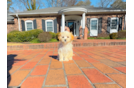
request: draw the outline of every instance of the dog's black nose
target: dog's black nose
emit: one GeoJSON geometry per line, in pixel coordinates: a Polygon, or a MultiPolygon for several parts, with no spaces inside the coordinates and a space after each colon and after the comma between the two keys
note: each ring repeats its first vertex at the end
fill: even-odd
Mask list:
{"type": "Polygon", "coordinates": [[[67,39],[63,40],[66,41],[66,40],[67,39]]]}

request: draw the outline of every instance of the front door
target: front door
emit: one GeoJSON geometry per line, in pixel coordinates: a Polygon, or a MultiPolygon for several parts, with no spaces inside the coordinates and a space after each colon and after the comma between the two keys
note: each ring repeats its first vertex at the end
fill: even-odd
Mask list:
{"type": "Polygon", "coordinates": [[[76,22],[72,21],[68,21],[68,26],[70,30],[70,32],[72,32],[75,37],[76,35],[76,22]]]}
{"type": "Polygon", "coordinates": [[[98,36],[98,19],[96,18],[91,18],[90,23],[90,36],[98,36]]]}

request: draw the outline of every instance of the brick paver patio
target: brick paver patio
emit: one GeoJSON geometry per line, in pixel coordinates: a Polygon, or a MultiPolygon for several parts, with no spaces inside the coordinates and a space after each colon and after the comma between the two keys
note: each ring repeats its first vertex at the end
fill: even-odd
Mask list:
{"type": "Polygon", "coordinates": [[[126,46],[124,45],[122,46],[115,46],[105,47],[107,46],[99,47],[92,47],[74,48],[74,52],[75,56],[74,56],[72,61],[66,62],[60,62],[56,60],[57,54],[57,49],[43,49],[29,50],[9,51],[7,53],[7,68],[8,72],[7,73],[8,87],[12,87],[31,88],[126,88],[126,46]]]}

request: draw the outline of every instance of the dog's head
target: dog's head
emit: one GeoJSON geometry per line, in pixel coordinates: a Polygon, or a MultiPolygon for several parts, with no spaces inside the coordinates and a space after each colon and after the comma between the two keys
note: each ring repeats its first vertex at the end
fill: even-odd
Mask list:
{"type": "Polygon", "coordinates": [[[66,31],[64,32],[60,32],[58,36],[58,38],[61,42],[65,44],[71,42],[74,38],[73,34],[70,32],[66,31]]]}

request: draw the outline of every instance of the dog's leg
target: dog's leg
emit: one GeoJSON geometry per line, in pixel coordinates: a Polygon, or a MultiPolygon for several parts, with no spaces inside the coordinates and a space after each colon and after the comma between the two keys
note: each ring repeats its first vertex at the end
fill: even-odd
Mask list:
{"type": "Polygon", "coordinates": [[[68,57],[66,55],[64,58],[64,61],[69,61],[68,57]]]}
{"type": "Polygon", "coordinates": [[[59,61],[65,61],[63,59],[63,55],[61,53],[59,56],[59,61]]]}
{"type": "Polygon", "coordinates": [[[73,55],[73,51],[71,50],[69,53],[69,58],[68,56],[69,60],[72,60],[73,55]]]}

